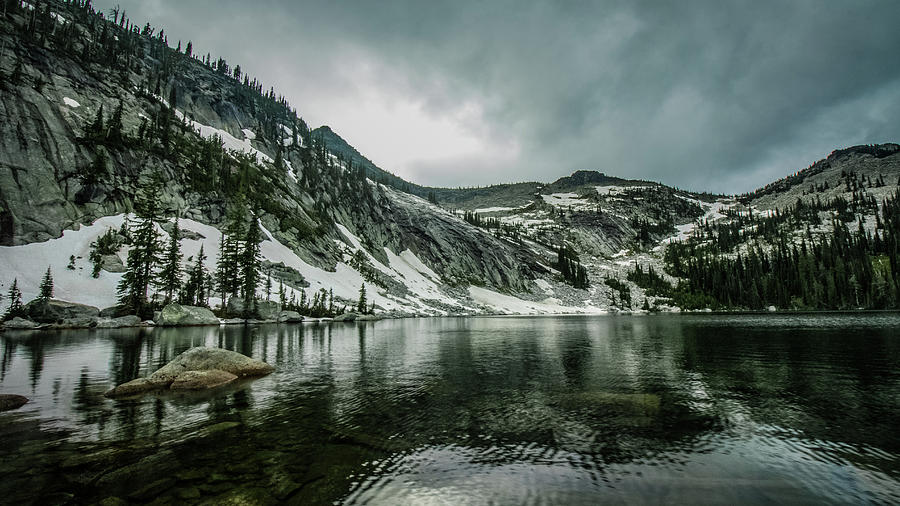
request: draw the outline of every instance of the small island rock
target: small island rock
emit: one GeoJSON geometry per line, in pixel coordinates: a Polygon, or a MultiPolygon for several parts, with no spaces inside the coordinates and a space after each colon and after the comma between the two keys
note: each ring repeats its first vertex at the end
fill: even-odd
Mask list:
{"type": "Polygon", "coordinates": [[[0,394],[0,411],[4,411],[16,409],[22,406],[28,402],[28,400],[25,396],[10,394],[0,394]]]}
{"type": "Polygon", "coordinates": [[[225,371],[214,369],[215,370],[197,371],[187,371],[178,375],[169,387],[173,390],[199,390],[217,387],[229,383],[237,378],[237,376],[225,371]]]}
{"type": "Polygon", "coordinates": [[[153,390],[170,389],[199,389],[212,388],[229,382],[239,377],[250,377],[266,375],[274,371],[273,367],[266,363],[229,350],[205,347],[196,347],[186,351],[146,378],[139,378],[120,385],[106,392],[107,397],[131,396],[153,390]]]}

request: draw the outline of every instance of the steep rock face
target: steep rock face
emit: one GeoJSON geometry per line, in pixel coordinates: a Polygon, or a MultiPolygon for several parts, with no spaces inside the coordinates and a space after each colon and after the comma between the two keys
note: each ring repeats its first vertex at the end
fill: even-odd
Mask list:
{"type": "MultiPolygon", "coordinates": [[[[51,10],[66,19],[75,34],[69,44],[30,35],[23,10],[1,19],[0,42],[12,57],[5,74],[13,74],[12,65],[20,66],[20,78],[2,81],[0,141],[0,245],[22,245],[59,237],[65,231],[104,217],[132,211],[135,191],[152,174],[159,174],[165,182],[158,196],[165,216],[176,214],[222,228],[234,199],[230,192],[236,185],[246,185],[237,175],[248,170],[238,151],[256,160],[247,199],[267,231],[309,264],[331,271],[344,257],[334,241],[346,240],[335,225],[342,224],[367,239],[367,249],[382,259],[385,246],[396,253],[409,249],[422,255],[431,268],[452,283],[473,282],[504,291],[527,290],[533,262],[521,263],[515,247],[492,238],[472,237],[457,217],[431,211],[429,205],[391,188],[357,182],[354,165],[317,149],[309,132],[286,103],[161,44],[157,39],[123,32],[121,28],[75,6],[50,1],[51,10]],[[102,108],[105,126],[121,103],[123,142],[95,139],[89,130],[102,108]],[[197,167],[207,167],[203,141],[217,135],[225,147],[218,159],[219,173],[199,174],[197,167]],[[107,159],[98,177],[85,177],[91,166],[107,159]],[[175,115],[170,127],[157,127],[170,114],[175,115]],[[118,32],[119,47],[108,39],[118,32]],[[172,137],[168,148],[161,137],[172,137]],[[173,105],[163,97],[178,97],[173,105]],[[284,162],[275,163],[280,151],[284,162]]],[[[368,177],[394,184],[406,183],[381,169],[373,168],[368,177]]],[[[110,258],[106,272],[114,273],[122,269],[110,258]]],[[[41,21],[37,30],[62,30],[41,21]]],[[[336,156],[344,156],[334,141],[336,156]]]]}

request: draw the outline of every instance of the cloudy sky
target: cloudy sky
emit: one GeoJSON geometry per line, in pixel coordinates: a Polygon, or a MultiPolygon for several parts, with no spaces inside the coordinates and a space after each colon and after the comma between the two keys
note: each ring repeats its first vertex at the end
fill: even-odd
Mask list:
{"type": "Polygon", "coordinates": [[[118,3],[133,21],[164,28],[171,46],[192,39],[195,51],[220,56],[283,93],[312,127],[327,124],[381,167],[423,185],[464,186],[528,180],[549,181],[578,169],[593,169],[624,177],[652,179],[691,189],[730,192],[746,191],[805,167],[837,148],[856,144],[900,141],[900,3],[894,0],[688,1],[555,1],[491,0],[350,2],[322,1],[240,1],[94,0],[104,11],[118,3]]]}

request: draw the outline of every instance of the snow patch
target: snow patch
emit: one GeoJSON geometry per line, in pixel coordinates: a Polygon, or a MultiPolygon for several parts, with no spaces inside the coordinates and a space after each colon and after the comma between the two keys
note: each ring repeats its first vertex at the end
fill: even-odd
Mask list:
{"type": "Polygon", "coordinates": [[[80,107],[80,103],[73,99],[69,97],[63,97],[63,101],[65,105],[71,108],[76,108],[80,107]]]}

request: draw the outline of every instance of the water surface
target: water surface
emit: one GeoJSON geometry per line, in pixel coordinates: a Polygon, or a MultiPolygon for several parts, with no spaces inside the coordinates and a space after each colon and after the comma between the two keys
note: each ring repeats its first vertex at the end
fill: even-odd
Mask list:
{"type": "Polygon", "coordinates": [[[273,325],[249,327],[39,332],[8,332],[0,337],[0,392],[26,395],[32,401],[19,410],[0,414],[0,503],[89,503],[113,496],[130,502],[211,503],[238,500],[260,503],[470,504],[723,503],[900,503],[900,316],[892,314],[838,315],[695,315],[466,318],[392,320],[373,323],[273,325]],[[200,345],[228,348],[275,364],[275,374],[203,394],[153,395],[131,400],[106,400],[101,393],[116,384],[150,373],[190,347],[200,345]]]}

